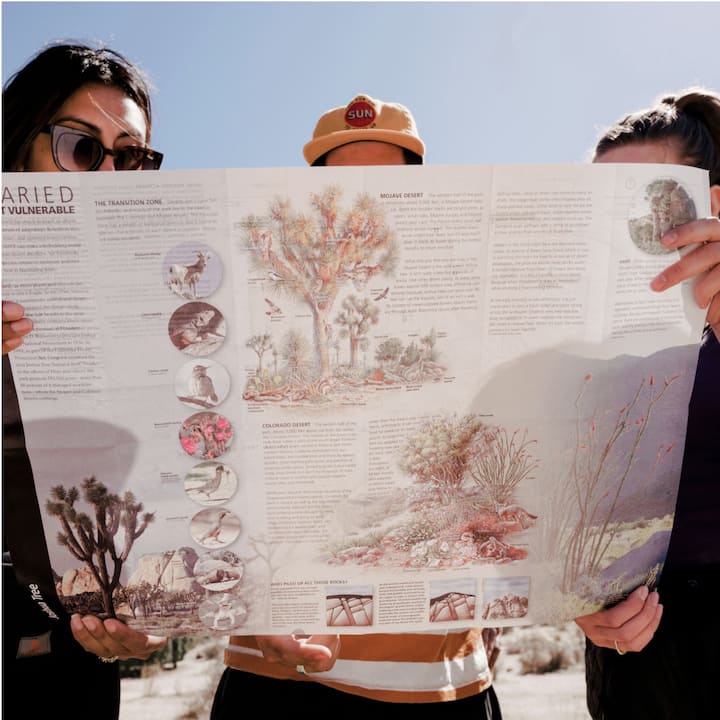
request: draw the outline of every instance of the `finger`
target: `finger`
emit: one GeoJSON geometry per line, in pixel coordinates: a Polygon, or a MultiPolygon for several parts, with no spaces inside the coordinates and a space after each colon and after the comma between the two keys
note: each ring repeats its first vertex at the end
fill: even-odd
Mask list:
{"type": "Polygon", "coordinates": [[[23,337],[14,337],[7,340],[3,338],[2,343],[2,355],[5,355],[21,346],[23,342],[23,337]]]}
{"type": "Polygon", "coordinates": [[[78,614],[71,615],[71,630],[74,637],[79,644],[87,651],[98,656],[105,657],[115,656],[114,647],[108,647],[104,640],[107,636],[101,621],[93,616],[82,616],[78,614]]]}
{"type": "Polygon", "coordinates": [[[594,624],[596,628],[605,628],[614,629],[620,627],[643,611],[647,600],[650,594],[648,588],[643,585],[637,588],[623,601],[613,607],[594,614],[598,621],[594,624]]]}
{"type": "Polygon", "coordinates": [[[652,639],[659,626],[663,611],[663,605],[658,605],[655,610],[655,613],[650,623],[638,632],[628,632],[626,627],[616,630],[610,637],[593,641],[596,646],[617,650],[621,654],[628,652],[640,652],[652,639]]]}
{"type": "Polygon", "coordinates": [[[313,635],[302,645],[302,651],[305,652],[310,648],[314,654],[315,658],[313,662],[316,672],[325,671],[332,668],[340,651],[341,639],[339,635],[313,635]]]}
{"type": "Polygon", "coordinates": [[[339,648],[339,635],[316,635],[314,636],[257,636],[259,647],[267,661],[277,663],[289,667],[304,666],[305,672],[320,672],[330,669],[334,664],[339,648]]]}
{"type": "Polygon", "coordinates": [[[126,659],[133,658],[146,659],[155,651],[162,648],[167,642],[167,638],[145,635],[128,627],[119,621],[110,619],[103,623],[99,618],[92,616],[82,616],[76,614],[71,617],[71,629],[74,637],[87,651],[102,657],[116,657],[120,659],[126,659]]]}
{"type": "MultiPolygon", "coordinates": [[[[720,242],[710,242],[699,245],[676,262],[663,269],[650,283],[651,289],[657,292],[667,289],[689,278],[698,276],[711,271],[720,263],[720,242]]],[[[718,290],[717,286],[710,296],[714,295],[718,290]]],[[[700,305],[705,308],[707,303],[700,305]]],[[[708,290],[704,292],[707,296],[708,290]]]]}
{"type": "Polygon", "coordinates": [[[625,651],[637,651],[641,649],[650,641],[658,627],[662,613],[662,607],[659,603],[659,595],[655,592],[650,594],[641,612],[629,619],[618,627],[595,626],[588,635],[594,644],[601,647],[614,648],[616,642],[625,651]]]}
{"type": "Polygon", "coordinates": [[[659,626],[663,612],[663,606],[659,604],[657,605],[655,615],[650,623],[628,643],[628,650],[635,652],[642,650],[652,639],[659,626]]]}
{"type": "Polygon", "coordinates": [[[33,322],[28,318],[24,318],[11,322],[3,322],[2,327],[2,352],[4,354],[18,347],[22,344],[24,336],[28,334],[33,328],[33,322]]]}
{"type": "Polygon", "coordinates": [[[17,303],[10,301],[2,301],[2,321],[3,323],[15,321],[21,319],[23,316],[25,311],[23,306],[17,303]]]}
{"type": "Polygon", "coordinates": [[[700,244],[705,242],[720,241],[720,219],[713,217],[709,217],[693,221],[674,228],[667,233],[660,239],[662,244],[669,249],[676,249],[682,247],[686,247],[693,244],[700,244]]]}
{"type": "Polygon", "coordinates": [[[115,653],[124,659],[131,657],[146,659],[155,652],[167,645],[168,637],[148,635],[133,629],[116,619],[107,619],[103,624],[108,636],[116,643],[115,647],[120,651],[115,653]]]}

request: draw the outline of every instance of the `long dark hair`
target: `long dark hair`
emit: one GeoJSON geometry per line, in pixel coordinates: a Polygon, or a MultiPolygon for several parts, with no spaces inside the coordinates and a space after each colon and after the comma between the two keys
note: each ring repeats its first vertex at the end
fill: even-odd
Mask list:
{"type": "Polygon", "coordinates": [[[54,44],[42,50],[6,82],[2,96],[3,144],[2,171],[16,170],[24,164],[30,147],[36,136],[68,98],[84,84],[95,83],[118,88],[137,104],[145,116],[147,127],[146,143],[150,141],[151,121],[151,105],[149,84],[143,73],[123,55],[108,48],[95,48],[80,44],[54,44]]]}
{"type": "Polygon", "coordinates": [[[672,94],[660,97],[652,107],[632,113],[612,125],[600,136],[595,149],[595,158],[611,148],[637,142],[650,142],[667,140],[675,142],[680,152],[683,163],[709,170],[710,185],[720,185],[720,95],[705,88],[693,87],[672,94]]]}

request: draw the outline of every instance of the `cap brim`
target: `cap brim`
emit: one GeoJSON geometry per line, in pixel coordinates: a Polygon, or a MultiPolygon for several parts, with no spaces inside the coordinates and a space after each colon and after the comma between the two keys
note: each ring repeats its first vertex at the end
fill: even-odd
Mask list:
{"type": "Polygon", "coordinates": [[[425,150],[424,143],[414,135],[397,131],[374,128],[356,129],[335,132],[310,141],[303,147],[303,154],[306,160],[310,165],[327,152],[343,145],[354,142],[369,141],[384,142],[402,147],[423,157],[425,150]]]}

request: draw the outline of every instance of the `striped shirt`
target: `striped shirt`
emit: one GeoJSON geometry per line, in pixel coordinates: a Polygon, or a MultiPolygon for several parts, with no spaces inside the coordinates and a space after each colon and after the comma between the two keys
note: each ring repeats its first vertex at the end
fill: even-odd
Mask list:
{"type": "Polygon", "coordinates": [[[231,668],[278,679],[289,679],[302,682],[315,681],[345,692],[381,701],[412,703],[447,701],[465,698],[485,690],[490,686],[492,678],[482,640],[482,630],[479,628],[454,632],[343,635],[337,660],[330,671],[301,676],[294,668],[265,661],[254,636],[231,636],[224,655],[225,664],[231,668]]]}

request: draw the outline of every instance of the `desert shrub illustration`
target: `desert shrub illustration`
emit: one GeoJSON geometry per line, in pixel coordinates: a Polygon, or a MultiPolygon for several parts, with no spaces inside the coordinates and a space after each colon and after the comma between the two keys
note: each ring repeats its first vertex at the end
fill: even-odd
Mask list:
{"type": "Polygon", "coordinates": [[[119,584],[122,568],[134,543],[143,533],[154,519],[154,513],[143,512],[143,504],[136,501],[134,494],[128,491],[121,497],[108,491],[105,485],[99,482],[92,476],[82,480],[83,499],[92,507],[94,519],[91,515],[76,509],[75,505],[80,497],[80,491],[74,486],[69,489],[57,485],[51,488],[51,498],[46,503],[47,513],[59,519],[62,529],[57,535],[57,544],[68,549],[71,554],[86,565],[100,588],[105,612],[108,617],[116,617],[113,602],[113,593],[119,584]],[[122,529],[122,544],[118,547],[115,540],[122,529]]]}
{"type": "Polygon", "coordinates": [[[437,491],[445,501],[452,500],[461,488],[470,459],[472,444],[476,437],[486,426],[472,414],[461,418],[451,416],[432,420],[425,423],[420,432],[407,439],[399,464],[402,470],[413,477],[416,483],[429,485],[437,491]]]}
{"type": "Polygon", "coordinates": [[[414,477],[416,482],[430,485],[437,489],[446,500],[451,500],[457,496],[465,481],[469,478],[480,490],[480,500],[486,507],[497,510],[510,502],[518,485],[532,474],[538,465],[527,449],[532,442],[517,431],[509,435],[505,428],[487,426],[474,415],[468,415],[459,419],[454,416],[432,420],[425,424],[419,433],[408,439],[404,449],[400,465],[403,470],[414,477]]]}
{"type": "MultiPolygon", "coordinates": [[[[619,512],[623,492],[630,483],[633,469],[640,455],[640,451],[652,416],[665,394],[679,376],[674,376],[657,383],[653,375],[641,379],[632,397],[614,416],[601,419],[596,411],[588,415],[583,409],[584,393],[593,376],[587,374],[576,398],[576,440],[570,472],[565,485],[566,495],[572,496],[574,512],[560,511],[553,519],[558,525],[555,536],[563,539],[557,549],[565,559],[562,586],[564,593],[574,590],[580,578],[589,579],[597,576],[616,537],[625,527],[619,512]]],[[[672,442],[668,444],[661,443],[655,454],[654,472],[676,445],[672,442]]]]}
{"type": "Polygon", "coordinates": [[[508,433],[505,429],[486,425],[475,413],[463,416],[445,415],[426,420],[417,431],[408,436],[398,451],[398,465],[413,481],[409,487],[396,489],[390,496],[354,504],[352,510],[337,513],[344,523],[346,543],[336,542],[327,549],[331,552],[330,564],[402,565],[412,567],[439,567],[460,566],[470,563],[507,563],[527,557],[527,549],[512,544],[509,538],[514,535],[521,536],[534,525],[537,517],[517,503],[516,494],[520,484],[531,480],[538,463],[529,451],[532,441],[519,431],[508,433]],[[385,507],[384,517],[376,511],[379,507],[385,507]]]}
{"type": "Polygon", "coordinates": [[[438,362],[437,337],[436,331],[433,327],[427,335],[420,338],[418,342],[412,341],[405,346],[399,338],[389,338],[381,343],[376,350],[375,357],[379,364],[375,379],[380,379],[386,382],[423,382],[429,380],[438,380],[443,376],[447,368],[438,362]]]}
{"type": "MultiPolygon", "coordinates": [[[[502,518],[514,512],[511,504],[516,490],[521,482],[530,477],[537,468],[538,463],[529,452],[529,447],[536,441],[527,439],[527,432],[521,433],[517,430],[510,434],[501,426],[486,429],[476,437],[469,458],[468,474],[480,489],[487,504],[496,509],[502,518]]],[[[516,509],[517,521],[522,523],[535,518],[516,509]]]]}

